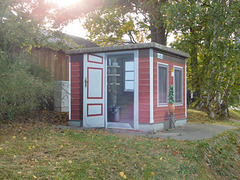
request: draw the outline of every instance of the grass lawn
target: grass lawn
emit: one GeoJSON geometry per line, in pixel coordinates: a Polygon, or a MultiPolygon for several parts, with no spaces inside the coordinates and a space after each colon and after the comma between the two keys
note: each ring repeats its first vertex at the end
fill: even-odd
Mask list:
{"type": "Polygon", "coordinates": [[[0,123],[0,179],[240,179],[240,129],[230,131],[208,140],[188,141],[180,141],[168,139],[152,139],[145,137],[135,137],[116,134],[110,134],[103,130],[64,130],[56,129],[56,119],[61,119],[61,115],[53,117],[43,113],[40,117],[27,118],[25,121],[21,120],[13,123],[0,123]]]}

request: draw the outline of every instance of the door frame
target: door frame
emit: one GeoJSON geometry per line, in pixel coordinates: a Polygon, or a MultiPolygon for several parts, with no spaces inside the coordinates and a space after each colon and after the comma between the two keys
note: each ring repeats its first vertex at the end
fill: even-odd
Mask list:
{"type": "MultiPolygon", "coordinates": [[[[133,126],[135,126],[131,129],[138,130],[139,126],[139,116],[138,109],[139,111],[138,96],[138,88],[139,80],[138,75],[139,51],[137,50],[133,50],[135,51],[127,51],[113,52],[105,53],[104,60],[105,61],[104,68],[104,83],[106,91],[105,90],[104,97],[104,106],[105,111],[104,112],[105,124],[105,128],[109,127],[106,125],[108,124],[107,119],[108,119],[107,112],[107,57],[110,55],[114,55],[129,54],[133,54],[134,56],[134,121],[133,126]]],[[[116,123],[117,125],[117,122],[116,123]]]]}

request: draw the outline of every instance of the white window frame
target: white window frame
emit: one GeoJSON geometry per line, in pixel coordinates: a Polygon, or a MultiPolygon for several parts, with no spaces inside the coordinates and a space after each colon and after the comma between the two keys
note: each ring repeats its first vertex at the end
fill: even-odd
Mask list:
{"type": "Polygon", "coordinates": [[[183,86],[183,80],[184,82],[183,73],[183,67],[179,66],[175,66],[174,64],[173,68],[174,72],[173,84],[174,92],[174,98],[175,106],[183,106],[183,91],[184,93],[183,86]],[[176,102],[175,97],[176,92],[175,94],[176,90],[175,92],[175,70],[180,70],[182,73],[182,82],[181,87],[182,85],[181,90],[182,88],[181,97],[181,102],[176,102]]]}
{"type": "Polygon", "coordinates": [[[128,59],[127,58],[124,62],[124,92],[134,92],[135,77],[134,76],[135,70],[135,65],[134,60],[128,59]],[[133,70],[129,70],[127,71],[126,68],[126,62],[133,62],[133,67],[134,69],[133,70]],[[133,80],[126,80],[126,72],[130,72],[134,73],[133,74],[133,80]],[[133,89],[127,89],[126,86],[126,81],[130,81],[133,82],[133,89]]]}
{"type": "Polygon", "coordinates": [[[157,62],[157,101],[158,107],[164,107],[168,106],[168,93],[169,89],[168,91],[169,83],[169,65],[164,63],[157,62]],[[167,91],[166,95],[167,101],[166,103],[160,103],[159,100],[159,68],[160,66],[163,67],[167,68],[167,91]]]}

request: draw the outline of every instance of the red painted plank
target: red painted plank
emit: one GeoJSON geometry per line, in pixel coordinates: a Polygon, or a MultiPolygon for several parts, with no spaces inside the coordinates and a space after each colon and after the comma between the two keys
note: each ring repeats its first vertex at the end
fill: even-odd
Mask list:
{"type": "Polygon", "coordinates": [[[80,99],[81,98],[82,100],[83,97],[79,95],[81,94],[78,93],[76,94],[72,93],[71,95],[71,99],[80,99]]]}
{"type": "Polygon", "coordinates": [[[142,86],[144,85],[140,86],[139,87],[139,92],[149,92],[150,91],[150,87],[147,85],[142,86]]]}
{"type": "Polygon", "coordinates": [[[81,76],[81,75],[80,71],[71,71],[71,77],[77,77],[81,76]]]}
{"type": "Polygon", "coordinates": [[[71,91],[71,93],[80,93],[81,92],[81,88],[72,88],[71,91]]]}
{"type": "Polygon", "coordinates": [[[149,73],[147,74],[141,74],[140,72],[139,76],[139,80],[140,79],[148,80],[150,77],[149,73]]]}
{"type": "Polygon", "coordinates": [[[149,85],[150,84],[149,80],[147,80],[139,79],[139,86],[144,85],[149,85]]]}

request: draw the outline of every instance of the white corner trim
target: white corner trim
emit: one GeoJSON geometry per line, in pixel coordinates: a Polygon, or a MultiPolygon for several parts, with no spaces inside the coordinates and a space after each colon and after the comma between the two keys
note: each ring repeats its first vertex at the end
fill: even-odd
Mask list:
{"type": "Polygon", "coordinates": [[[150,68],[149,66],[150,80],[150,123],[154,123],[154,112],[153,114],[154,108],[153,93],[153,60],[154,62],[153,55],[153,49],[150,49],[149,52],[149,60],[150,68]]]}
{"type": "Polygon", "coordinates": [[[187,118],[187,59],[185,59],[185,118],[187,118]]]}
{"type": "Polygon", "coordinates": [[[135,75],[134,86],[135,84],[134,91],[134,129],[137,130],[139,129],[139,98],[138,100],[139,96],[139,88],[138,90],[139,84],[139,74],[138,76],[139,70],[139,51],[137,50],[135,51],[134,52],[134,64],[135,72],[134,70],[135,75]]]}
{"type": "Polygon", "coordinates": [[[69,56],[69,120],[71,120],[71,56],[69,56]]]}

